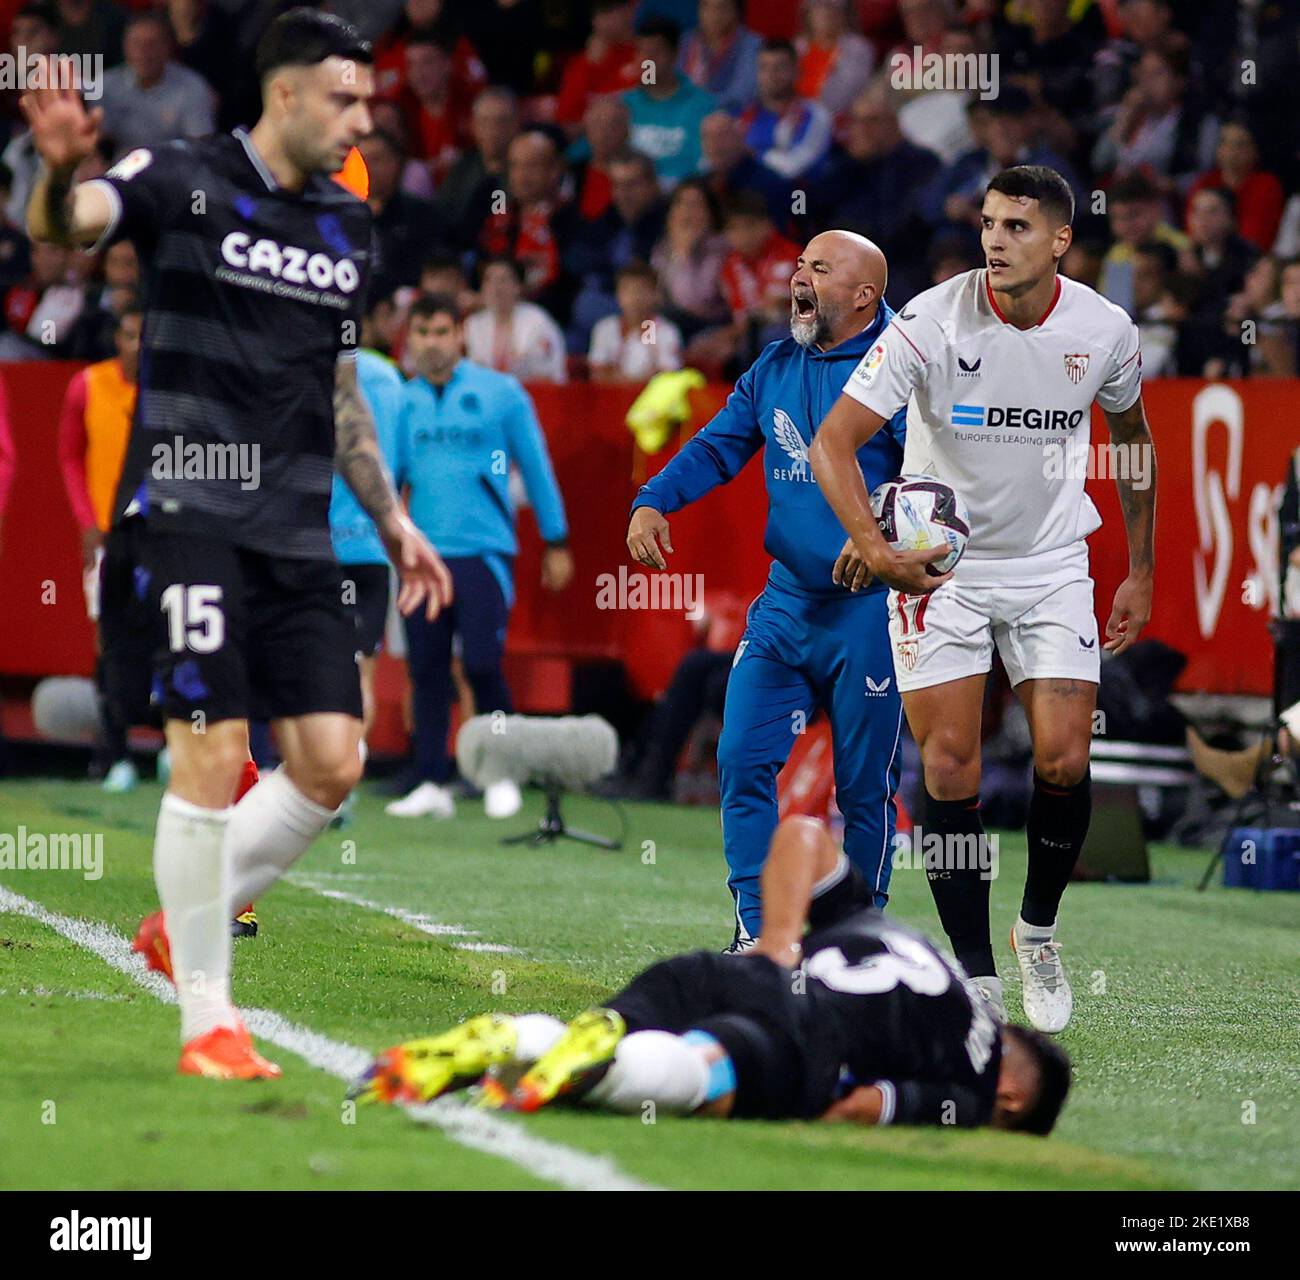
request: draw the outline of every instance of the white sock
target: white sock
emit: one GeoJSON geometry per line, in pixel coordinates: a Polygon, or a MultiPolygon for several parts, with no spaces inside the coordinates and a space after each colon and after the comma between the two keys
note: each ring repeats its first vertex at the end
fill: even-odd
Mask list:
{"type": "Polygon", "coordinates": [[[538,1013],[522,1014],[512,1018],[517,1040],[515,1060],[520,1063],[533,1063],[550,1049],[564,1033],[566,1025],[563,1021],[550,1015],[538,1013]]]}
{"type": "Polygon", "coordinates": [[[219,1026],[236,1026],[239,1018],[230,1000],[231,943],[227,861],[222,849],[231,811],[200,808],[168,792],[163,795],[158,818],[154,851],[154,874],[168,934],[181,1017],[181,1036],[183,1044],[219,1026]]]}
{"type": "Polygon", "coordinates": [[[1018,942],[1024,943],[1031,947],[1053,940],[1056,924],[1054,920],[1050,926],[1031,925],[1018,916],[1015,925],[1015,934],[1018,942]]]}
{"type": "Polygon", "coordinates": [[[648,1101],[669,1114],[690,1114],[706,1100],[709,1081],[709,1066],[702,1052],[677,1035],[663,1031],[647,1030],[628,1035],[619,1043],[613,1064],[599,1082],[585,1095],[583,1100],[609,1110],[626,1114],[639,1113],[648,1101]]]}
{"type": "Polygon", "coordinates": [[[230,859],[232,881],[229,901],[232,912],[259,898],[298,860],[313,841],[328,825],[336,813],[311,801],[298,790],[281,767],[260,780],[233,808],[226,836],[226,849],[230,859]]]}

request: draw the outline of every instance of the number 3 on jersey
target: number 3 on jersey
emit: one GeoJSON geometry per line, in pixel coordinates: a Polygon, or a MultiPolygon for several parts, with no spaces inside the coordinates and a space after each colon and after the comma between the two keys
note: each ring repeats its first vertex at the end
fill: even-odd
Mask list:
{"type": "Polygon", "coordinates": [[[832,989],[849,995],[868,995],[886,992],[901,984],[918,994],[936,996],[948,988],[952,975],[940,959],[917,941],[902,935],[883,939],[888,952],[871,955],[856,964],[850,963],[839,947],[819,949],[805,963],[805,972],[832,989]]]}
{"type": "Polygon", "coordinates": [[[220,585],[192,585],[172,584],[161,593],[161,607],[167,616],[170,650],[175,653],[187,650],[198,653],[211,653],[220,648],[224,641],[225,621],[221,607],[222,589],[220,585]]]}

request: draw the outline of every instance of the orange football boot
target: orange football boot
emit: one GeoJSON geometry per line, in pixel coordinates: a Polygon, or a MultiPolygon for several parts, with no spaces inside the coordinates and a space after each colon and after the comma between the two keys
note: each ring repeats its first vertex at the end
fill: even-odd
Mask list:
{"type": "Polygon", "coordinates": [[[132,951],[143,955],[147,969],[163,974],[170,981],[174,982],[169,940],[165,928],[163,912],[158,911],[142,919],[131,946],[132,951]]]}
{"type": "Polygon", "coordinates": [[[263,1058],[256,1050],[246,1029],[241,1023],[235,1027],[218,1027],[190,1041],[183,1047],[178,1066],[178,1073],[227,1080],[275,1079],[282,1074],[278,1066],[263,1058]]]}

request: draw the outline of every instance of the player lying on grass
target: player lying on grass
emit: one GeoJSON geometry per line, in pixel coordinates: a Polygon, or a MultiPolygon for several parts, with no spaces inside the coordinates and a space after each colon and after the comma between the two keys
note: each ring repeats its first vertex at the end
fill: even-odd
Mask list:
{"type": "Polygon", "coordinates": [[[920,935],[874,909],[871,890],[818,821],[790,817],[777,829],[763,873],[764,925],[757,947],[741,955],[692,952],[652,965],[602,1008],[589,1010],[567,1025],[546,1014],[482,1014],[439,1036],[402,1044],[380,1055],[350,1095],[364,1100],[415,1103],[476,1083],[484,1107],[532,1111],[560,1098],[621,1113],[642,1113],[648,1103],[671,1114],[994,1127],[1046,1134],[1054,1125],[1070,1086],[1070,1059],[1047,1035],[1019,1026],[999,1027],[961,970],[920,935]]]}

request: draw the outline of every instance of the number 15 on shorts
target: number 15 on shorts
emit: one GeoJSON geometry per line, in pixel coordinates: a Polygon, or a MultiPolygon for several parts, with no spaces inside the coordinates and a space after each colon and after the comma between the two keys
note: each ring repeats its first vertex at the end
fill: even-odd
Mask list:
{"type": "Polygon", "coordinates": [[[161,607],[167,617],[170,650],[175,653],[190,651],[197,653],[212,653],[222,646],[225,636],[225,619],[221,608],[222,586],[203,584],[192,585],[171,584],[161,593],[161,607]]]}

